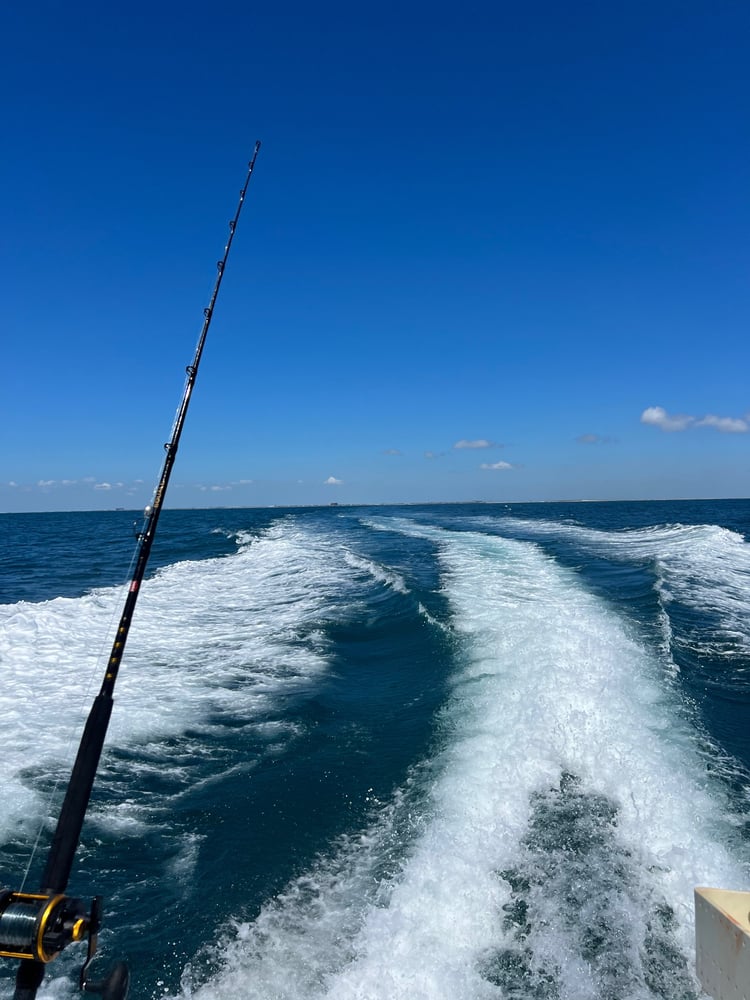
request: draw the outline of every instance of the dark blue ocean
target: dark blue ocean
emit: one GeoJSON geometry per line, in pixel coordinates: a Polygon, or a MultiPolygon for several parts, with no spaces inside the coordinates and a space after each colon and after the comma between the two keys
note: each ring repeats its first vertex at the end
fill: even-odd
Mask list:
{"type": "MultiPolygon", "coordinates": [[[[197,510],[164,512],[120,675],[111,729],[69,892],[107,900],[98,969],[125,957],[133,972],[133,998],[404,1000],[610,1000],[699,997],[694,971],[693,886],[750,887],[750,501],[709,501],[197,510]]],[[[83,721],[98,688],[129,578],[134,512],[1,515],[0,617],[2,786],[0,884],[35,890],[83,721]]],[[[78,994],[72,980],[84,956],[76,945],[53,963],[42,996],[61,1000],[78,994]]],[[[10,997],[16,964],[6,959],[0,997],[10,997]]]]}

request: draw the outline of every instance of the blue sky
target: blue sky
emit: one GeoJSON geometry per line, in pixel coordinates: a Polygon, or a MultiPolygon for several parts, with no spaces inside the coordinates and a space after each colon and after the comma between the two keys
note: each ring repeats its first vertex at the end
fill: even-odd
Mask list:
{"type": "Polygon", "coordinates": [[[0,511],[140,507],[150,499],[236,201],[255,138],[264,142],[226,274],[167,499],[170,506],[748,496],[750,491],[748,115],[750,8],[745,2],[595,2],[313,4],[42,3],[4,5],[1,14],[4,155],[0,160],[4,353],[0,511]]]}

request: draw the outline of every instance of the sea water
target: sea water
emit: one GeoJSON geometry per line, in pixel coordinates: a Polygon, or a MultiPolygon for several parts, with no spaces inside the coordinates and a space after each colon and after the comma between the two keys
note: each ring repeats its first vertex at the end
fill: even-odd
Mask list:
{"type": "MultiPolygon", "coordinates": [[[[69,889],[76,896],[104,895],[106,915],[97,969],[124,957],[132,967],[133,997],[379,1000],[694,998],[701,994],[694,975],[692,890],[698,884],[750,889],[750,739],[746,720],[750,690],[750,501],[474,505],[165,511],[118,680],[111,728],[69,889]]],[[[36,890],[86,712],[97,691],[127,588],[133,512],[1,515],[0,632],[3,786],[1,883],[36,890]]],[[[72,998],[83,949],[73,946],[51,965],[41,997],[72,998]]],[[[10,997],[15,963],[7,959],[0,995],[10,997]]]]}

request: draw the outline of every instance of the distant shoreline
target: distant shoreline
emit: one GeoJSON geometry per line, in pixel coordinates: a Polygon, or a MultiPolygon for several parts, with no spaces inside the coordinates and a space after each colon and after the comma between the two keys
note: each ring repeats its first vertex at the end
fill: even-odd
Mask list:
{"type": "MultiPolygon", "coordinates": [[[[187,507],[165,506],[164,511],[194,511],[285,510],[342,509],[380,507],[398,507],[487,506],[522,506],[560,504],[687,503],[750,501],[750,497],[738,496],[734,497],[676,497],[603,499],[584,498],[559,500],[555,499],[531,500],[464,500],[377,502],[339,502],[331,503],[287,504],[191,506],[187,507]]],[[[88,514],[93,513],[129,514],[138,517],[143,515],[143,507],[127,508],[76,508],[59,510],[11,511],[0,511],[0,516],[10,515],[88,514]]]]}

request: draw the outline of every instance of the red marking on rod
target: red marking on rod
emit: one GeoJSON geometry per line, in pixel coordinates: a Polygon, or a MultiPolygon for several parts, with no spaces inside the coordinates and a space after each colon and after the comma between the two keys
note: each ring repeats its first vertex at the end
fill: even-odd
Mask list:
{"type": "Polygon", "coordinates": [[[134,592],[137,591],[138,587],[138,581],[134,580],[133,582],[132,580],[129,590],[130,592],[134,592]]]}

